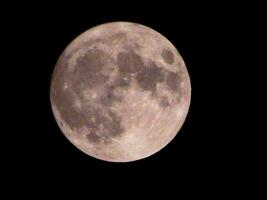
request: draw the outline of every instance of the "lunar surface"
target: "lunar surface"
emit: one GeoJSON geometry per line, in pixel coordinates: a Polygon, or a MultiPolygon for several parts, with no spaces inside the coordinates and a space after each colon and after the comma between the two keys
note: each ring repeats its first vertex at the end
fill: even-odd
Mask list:
{"type": "Polygon", "coordinates": [[[62,53],[57,62],[51,80],[50,97],[53,113],[60,129],[70,142],[83,152],[91,156],[102,160],[114,162],[127,162],[141,159],[149,156],[160,150],[170,142],[178,132],[183,124],[189,109],[191,94],[191,85],[187,69],[181,56],[175,47],[164,36],[152,29],[143,25],[127,22],[113,22],[100,25],[86,31],[73,40],[62,53]]]}

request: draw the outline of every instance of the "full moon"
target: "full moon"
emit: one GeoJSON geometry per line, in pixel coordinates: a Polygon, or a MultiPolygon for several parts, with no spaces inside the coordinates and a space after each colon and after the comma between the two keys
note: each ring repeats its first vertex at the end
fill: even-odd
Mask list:
{"type": "Polygon", "coordinates": [[[68,140],[79,149],[90,156],[103,160],[113,162],[128,162],[145,158],[157,152],[167,145],[178,133],[184,122],[189,109],[191,97],[191,85],[189,75],[185,64],[179,52],[169,40],[155,30],[141,24],[126,22],[113,22],[96,26],[86,31],[73,40],[65,49],[59,58],[54,69],[51,81],[50,94],[50,100],[54,116],[59,127],[68,140]]]}

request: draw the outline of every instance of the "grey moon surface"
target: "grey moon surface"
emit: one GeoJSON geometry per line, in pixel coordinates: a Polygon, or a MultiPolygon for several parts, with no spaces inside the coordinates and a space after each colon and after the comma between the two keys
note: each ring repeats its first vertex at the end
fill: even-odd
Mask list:
{"type": "Polygon", "coordinates": [[[112,22],[99,25],[84,32],[73,40],[65,49],[60,56],[56,64],[51,78],[50,99],[53,113],[57,123],[63,133],[71,143],[83,152],[98,159],[113,162],[127,162],[142,159],[152,155],[167,145],[178,133],[184,123],[189,109],[191,97],[191,85],[189,75],[183,59],[178,51],[170,41],[158,32],[146,26],[140,24],[127,22],[112,22]]]}

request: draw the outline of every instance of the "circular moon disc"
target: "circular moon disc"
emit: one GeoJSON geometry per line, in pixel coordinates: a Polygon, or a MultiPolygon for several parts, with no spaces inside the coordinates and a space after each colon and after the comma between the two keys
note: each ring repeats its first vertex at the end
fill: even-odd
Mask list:
{"type": "Polygon", "coordinates": [[[164,36],[150,28],[140,24],[125,22],[113,22],[100,25],[86,31],[80,35],[69,44],[57,61],[51,80],[50,97],[53,113],[60,128],[69,141],[86,154],[102,160],[114,162],[129,162],[147,157],[157,152],[169,143],[177,134],[185,120],[190,105],[191,91],[190,79],[184,61],[176,49],[164,36]]]}

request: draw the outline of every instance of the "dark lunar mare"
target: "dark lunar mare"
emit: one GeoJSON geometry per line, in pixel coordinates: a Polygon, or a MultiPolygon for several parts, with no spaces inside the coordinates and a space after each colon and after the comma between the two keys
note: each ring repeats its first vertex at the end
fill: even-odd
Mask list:
{"type": "MultiPolygon", "coordinates": [[[[165,70],[161,67],[151,60],[148,60],[147,64],[141,59],[143,58],[134,52],[135,51],[129,50],[131,51],[123,52],[119,53],[117,57],[117,63],[120,73],[122,77],[130,77],[130,74],[134,74],[139,87],[145,91],[150,91],[153,96],[157,96],[157,92],[156,87],[158,82],[162,82],[166,81],[167,86],[171,91],[175,93],[179,92],[180,88],[181,76],[177,73],[165,70]]],[[[172,52],[168,50],[164,50],[162,54],[165,58],[167,62],[172,63],[174,59],[172,52]]],[[[168,104],[165,97],[164,100],[160,99],[160,106],[166,107],[168,104]]]]}
{"type": "MultiPolygon", "coordinates": [[[[92,106],[88,106],[82,97],[82,92],[86,89],[90,88],[93,90],[95,87],[104,86],[109,77],[100,73],[103,67],[109,59],[103,51],[97,49],[93,51],[89,51],[78,59],[73,72],[67,72],[67,67],[66,57],[62,56],[61,57],[58,62],[52,78],[51,87],[51,100],[58,110],[62,119],[68,124],[71,129],[77,129],[85,127],[89,130],[89,134],[86,136],[90,142],[94,142],[96,143],[102,140],[106,142],[108,141],[110,137],[116,137],[120,135],[124,132],[121,122],[121,117],[114,112],[110,110],[109,106],[110,104],[105,105],[104,102],[108,102],[112,97],[116,98],[111,90],[106,90],[111,92],[103,93],[107,96],[102,98],[105,99],[99,108],[92,106]],[[80,108],[75,107],[75,100],[81,101],[80,108]],[[64,88],[64,83],[68,83],[68,88],[64,88]]],[[[116,82],[117,85],[124,85],[125,83],[116,82]]]]}
{"type": "Polygon", "coordinates": [[[174,57],[173,53],[169,50],[168,49],[164,49],[161,54],[162,57],[166,63],[171,64],[174,62],[174,57]]]}

